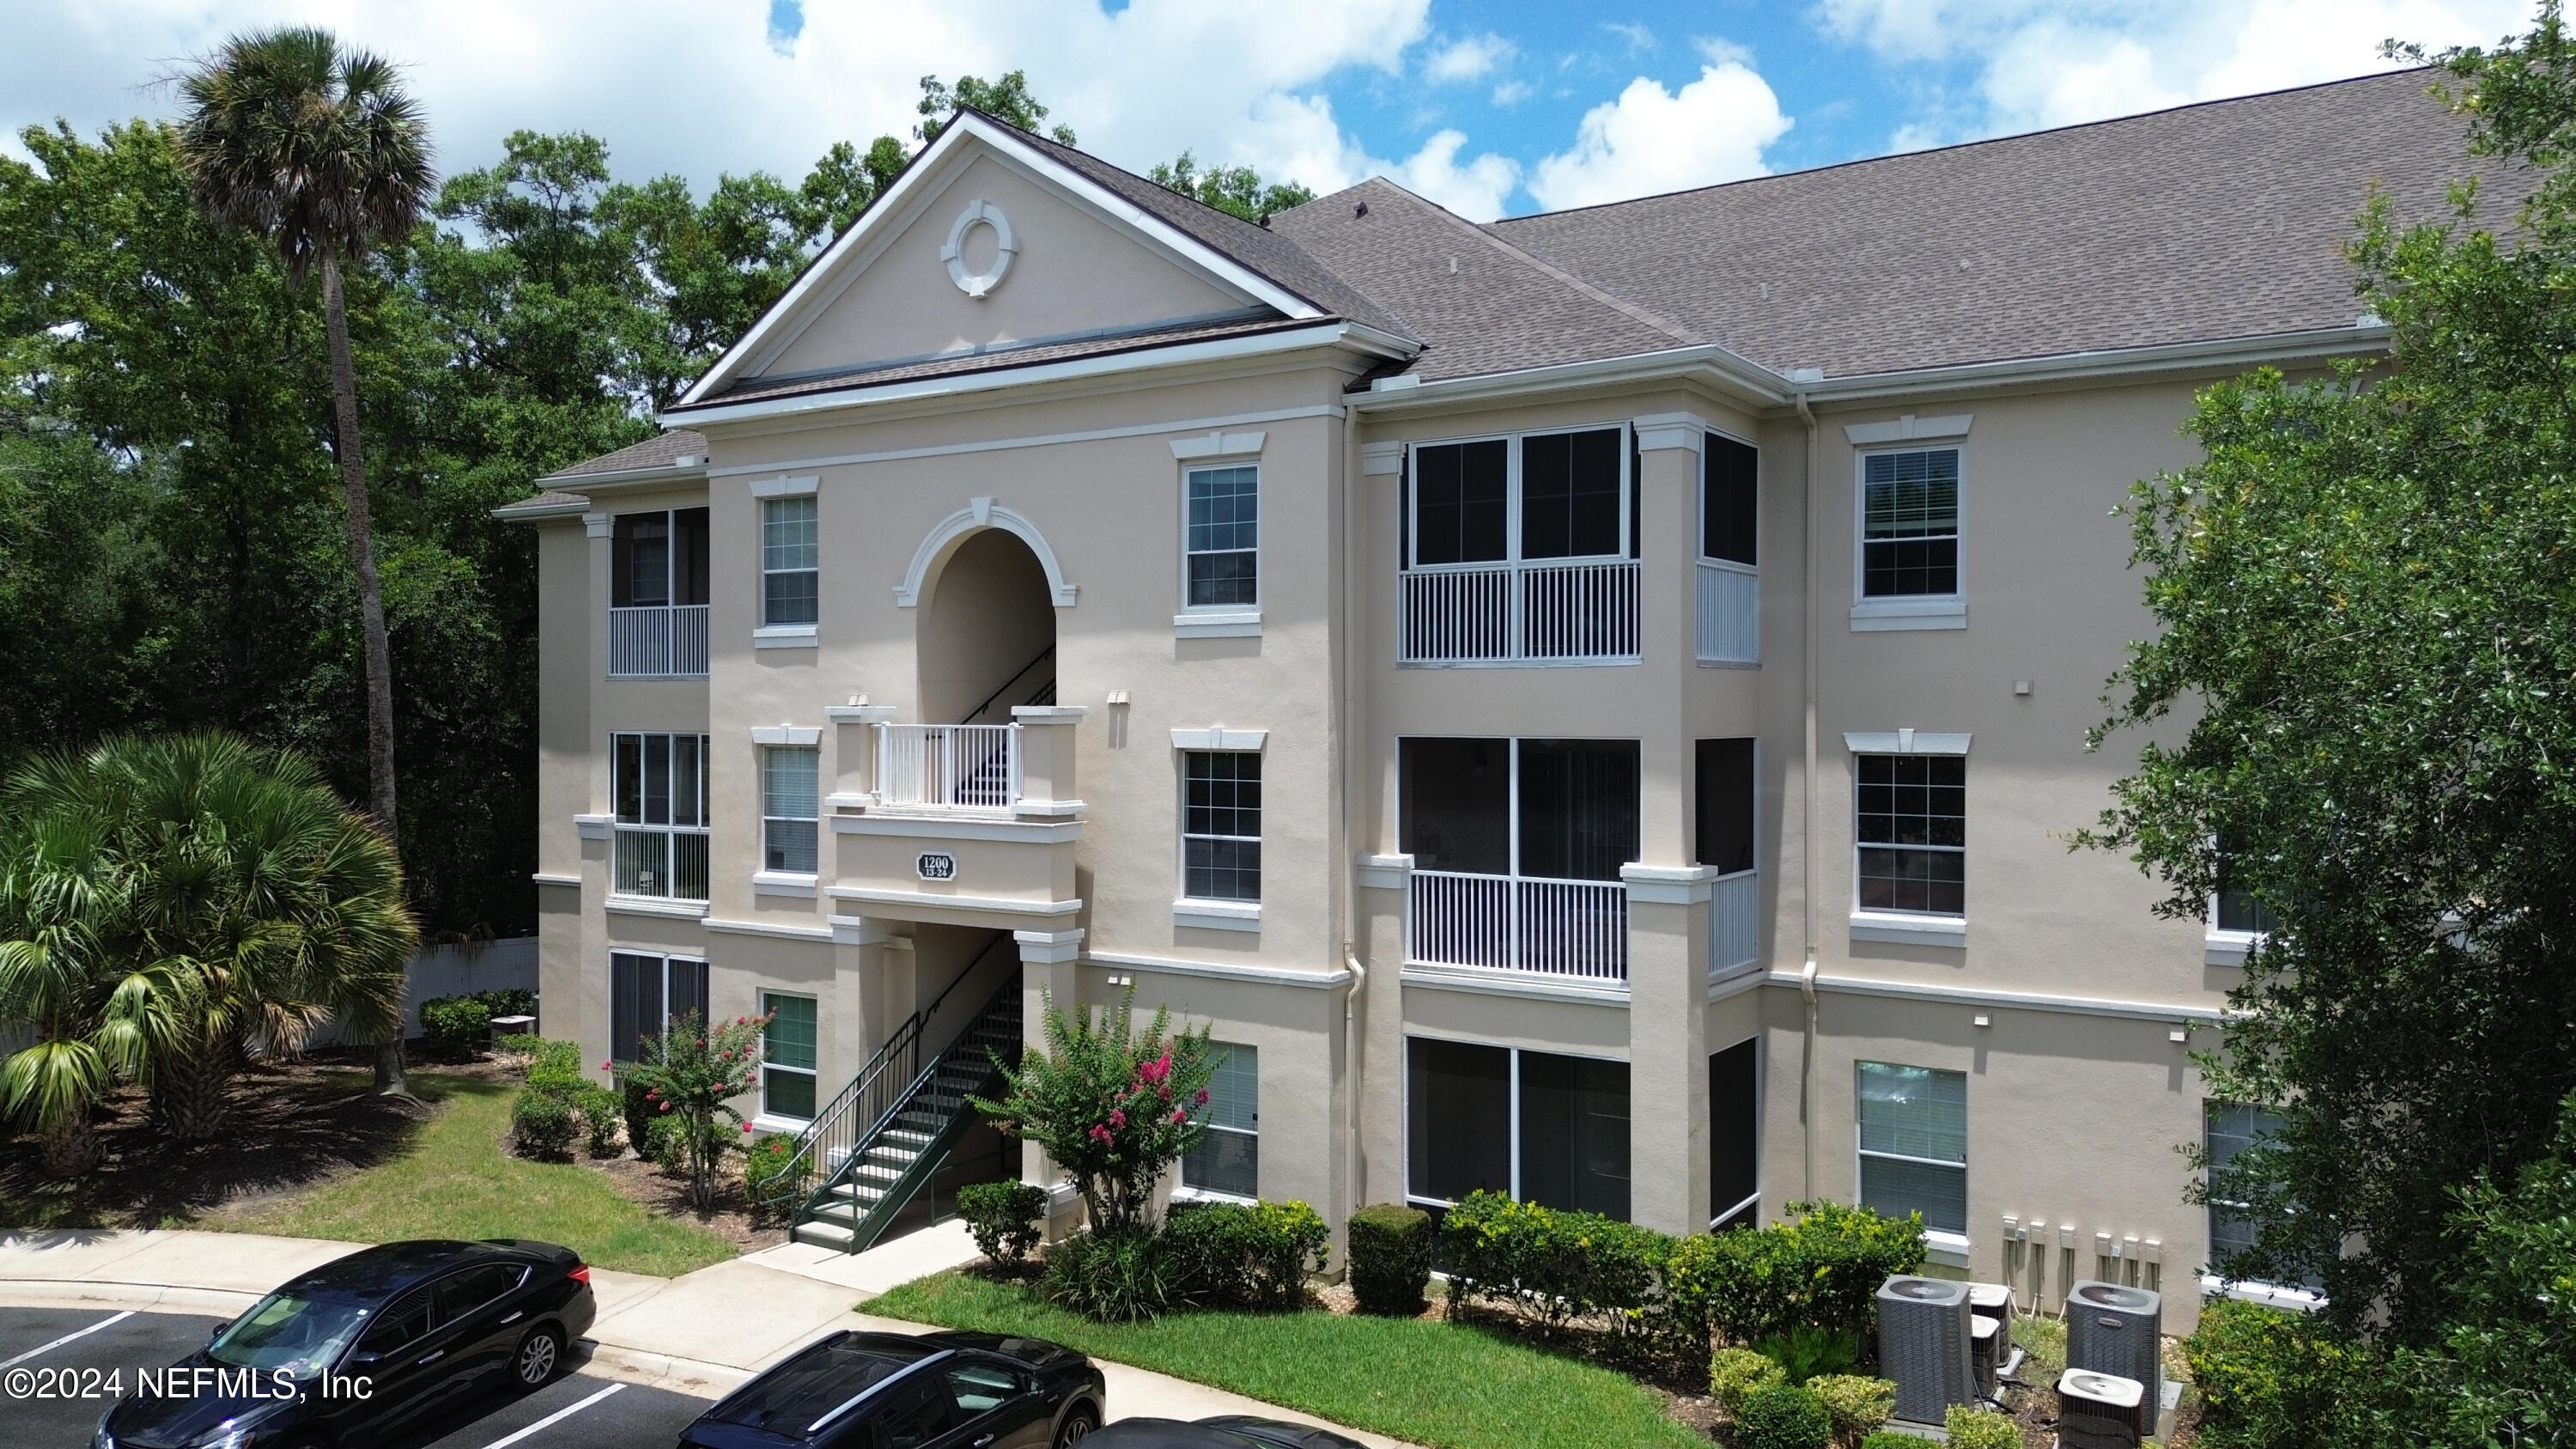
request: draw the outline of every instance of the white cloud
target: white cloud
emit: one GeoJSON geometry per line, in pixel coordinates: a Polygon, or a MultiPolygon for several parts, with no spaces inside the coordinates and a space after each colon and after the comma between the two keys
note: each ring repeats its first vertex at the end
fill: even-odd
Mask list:
{"type": "Polygon", "coordinates": [[[1658,41],[1652,30],[1643,24],[1634,22],[1605,22],[1601,27],[1619,37],[1631,51],[1648,51],[1657,47],[1658,41]]]}
{"type": "Polygon", "coordinates": [[[1896,132],[1895,145],[1906,146],[2082,122],[2208,99],[2311,84],[2391,67],[2377,52],[2390,37],[2437,46],[2489,42],[2529,25],[2529,0],[1958,0],[1822,0],[1818,16],[1828,34],[1864,45],[1889,63],[1959,62],[1975,70],[1972,98],[1927,97],[1940,116],[1912,118],[1896,132]]]}
{"type": "Polygon", "coordinates": [[[1516,105],[1535,93],[1535,87],[1526,81],[1511,80],[1498,84],[1491,94],[1491,103],[1498,108],[1508,108],[1516,105]]]}
{"type": "Polygon", "coordinates": [[[1492,73],[1517,55],[1517,47],[1505,37],[1489,33],[1460,39],[1434,50],[1421,69],[1426,80],[1439,84],[1478,80],[1492,73]]]}
{"type": "Polygon", "coordinates": [[[1446,129],[1432,136],[1414,156],[1397,166],[1380,168],[1396,183],[1472,221],[1481,223],[1498,217],[1521,178],[1521,167],[1509,158],[1486,152],[1460,166],[1457,158],[1468,138],[1458,130],[1446,129]]]}
{"type": "Polygon", "coordinates": [[[1633,80],[1615,101],[1596,106],[1583,117],[1573,147],[1539,161],[1528,187],[1544,208],[1563,209],[1718,183],[1766,173],[1761,153],[1791,127],[1768,83],[1740,60],[1713,59],[1703,65],[1699,77],[1674,92],[1648,77],[1633,80]]]}
{"type": "Polygon", "coordinates": [[[805,0],[803,28],[790,45],[772,47],[766,0],[445,0],[434,6],[371,0],[87,0],[84,4],[0,5],[0,124],[8,132],[65,115],[83,132],[137,113],[165,113],[169,98],[139,89],[178,58],[206,51],[234,31],[290,20],[318,22],[404,63],[431,116],[444,170],[488,164],[511,129],[589,130],[610,142],[619,175],[679,171],[703,187],[720,172],[767,169],[796,179],[833,141],[909,132],[919,76],[1027,70],[1032,88],[1097,154],[1140,171],[1189,147],[1206,163],[1244,164],[1327,191],[1360,180],[1364,152],[1341,132],[1321,88],[1352,67],[1397,73],[1407,51],[1427,37],[1429,0],[1136,0],[1114,15],[1089,4],[1034,6],[1011,0],[805,0]]]}

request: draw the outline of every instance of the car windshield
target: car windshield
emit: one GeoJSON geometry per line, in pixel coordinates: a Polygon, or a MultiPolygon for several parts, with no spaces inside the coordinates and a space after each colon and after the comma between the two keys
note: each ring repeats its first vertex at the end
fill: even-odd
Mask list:
{"type": "Polygon", "coordinates": [[[221,1331],[208,1346],[208,1355],[219,1363],[237,1367],[283,1372],[300,1377],[317,1375],[336,1359],[367,1321],[367,1310],[356,1303],[314,1299],[283,1292],[269,1295],[221,1331]]]}

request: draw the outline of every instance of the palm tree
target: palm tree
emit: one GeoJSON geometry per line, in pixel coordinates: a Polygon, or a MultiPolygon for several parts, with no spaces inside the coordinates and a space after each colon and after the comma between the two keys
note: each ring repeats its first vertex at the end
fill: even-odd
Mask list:
{"type": "MultiPolygon", "coordinates": [[[[283,27],[234,37],[177,78],[188,112],[175,129],[175,142],[201,208],[219,224],[254,232],[273,242],[298,282],[318,267],[322,280],[334,396],[335,451],[343,486],[362,617],[371,813],[388,840],[398,840],[389,648],[370,525],[342,266],[363,261],[373,245],[406,236],[420,220],[434,182],[424,119],[389,61],[366,51],[343,50],[330,32],[313,27],[283,27]]],[[[379,1050],[378,1090],[403,1092],[402,1044],[398,1033],[379,1050]]]]}
{"type": "Polygon", "coordinates": [[[316,1028],[336,1017],[361,1039],[401,1036],[405,968],[418,943],[394,850],[371,822],[348,811],[302,756],[259,748],[227,734],[108,740],[82,760],[110,826],[105,847],[126,881],[121,908],[103,943],[112,960],[155,973],[150,993],[163,1025],[154,1034],[151,1066],[155,1113],[166,1133],[186,1141],[212,1137],[224,1126],[229,1085],[253,1045],[275,1052],[300,1050],[316,1028]]]}

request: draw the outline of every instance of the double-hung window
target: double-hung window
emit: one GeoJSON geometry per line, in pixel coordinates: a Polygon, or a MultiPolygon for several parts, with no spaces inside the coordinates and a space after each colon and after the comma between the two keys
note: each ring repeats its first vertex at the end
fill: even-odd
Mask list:
{"type": "Polygon", "coordinates": [[[1964,1236],[1967,1224],[1966,1076],[1964,1072],[1864,1061],[1857,1063],[1860,1205],[1892,1217],[1920,1211],[1928,1230],[1964,1236]]]}
{"type": "MultiPolygon", "coordinates": [[[[2265,1221],[2248,1199],[2251,1195],[2234,1176],[2239,1155],[2260,1146],[2279,1132],[2282,1124],[2277,1114],[2262,1108],[2213,1100],[2206,1104],[2204,1145],[2207,1159],[2206,1202],[2212,1271],[2221,1271],[2235,1258],[2255,1248],[2265,1221]]],[[[2322,1287],[2322,1279],[2305,1273],[2291,1283],[2274,1285],[2300,1288],[2313,1293],[2322,1287]]]]}
{"type": "Polygon", "coordinates": [[[817,497],[810,494],[760,499],[761,561],[761,626],[814,626],[818,617],[819,590],[817,497]]]}
{"type": "Polygon", "coordinates": [[[1183,752],[1185,803],[1183,829],[1183,894],[1188,900],[1258,902],[1261,897],[1261,754],[1257,751],[1225,750],[1188,750],[1183,752]]]}
{"type": "Polygon", "coordinates": [[[708,965],[703,960],[629,951],[611,951],[610,1056],[615,1061],[636,1061],[642,1041],[660,1041],[672,1024],[693,1017],[696,1030],[704,1031],[708,1010],[708,965]]]}
{"type": "Polygon", "coordinates": [[[701,507],[617,515],[612,522],[608,673],[613,677],[703,676],[707,671],[708,509],[701,507]]]}
{"type": "Polygon", "coordinates": [[[701,902],[708,899],[708,845],[707,736],[695,734],[621,733],[612,736],[612,793],[615,815],[613,894],[701,902]]]}
{"type": "Polygon", "coordinates": [[[807,996],[762,992],[762,1013],[767,1020],[762,1039],[762,1113],[773,1118],[810,1120],[816,1111],[817,999],[807,996]]]}
{"type": "Polygon", "coordinates": [[[1864,600],[1951,599],[1960,595],[1960,449],[1945,447],[1863,454],[1861,458],[1861,596],[1864,600]]]}
{"type": "Polygon", "coordinates": [[[1964,863],[1965,757],[1952,754],[1864,754],[1855,755],[1858,904],[1861,910],[1946,917],[1964,917],[1964,863]]]}
{"type": "Polygon", "coordinates": [[[1406,1042],[1407,1191],[1412,1202],[1441,1209],[1480,1189],[1504,1191],[1521,1200],[1626,1220],[1630,1209],[1630,1098],[1628,1063],[1415,1036],[1406,1042]]]}
{"type": "Polygon", "coordinates": [[[1621,982],[1626,978],[1626,894],[1621,867],[1639,858],[1639,746],[1632,740],[1449,738],[1409,738],[1399,741],[1399,839],[1416,864],[1409,883],[1408,958],[1424,964],[1516,969],[1621,982]]]}
{"type": "Polygon", "coordinates": [[[1184,607],[1188,610],[1245,611],[1259,605],[1259,468],[1255,465],[1241,465],[1189,469],[1185,475],[1184,607]]]}
{"type": "Polygon", "coordinates": [[[1399,663],[1416,664],[1633,662],[1639,655],[1638,536],[1633,445],[1626,426],[1414,446],[1402,512],[1399,663]]]}
{"type": "Polygon", "coordinates": [[[1253,1046],[1211,1041],[1210,1054],[1214,1069],[1208,1088],[1210,1097],[1203,1120],[1206,1130],[1199,1143],[1184,1155],[1181,1165],[1181,1184],[1195,1190],[1246,1198],[1258,1197],[1258,1052],[1253,1046]]]}
{"type": "Polygon", "coordinates": [[[818,749],[808,746],[766,746],[761,751],[763,870],[771,872],[810,875],[817,871],[818,787],[818,749]]]}

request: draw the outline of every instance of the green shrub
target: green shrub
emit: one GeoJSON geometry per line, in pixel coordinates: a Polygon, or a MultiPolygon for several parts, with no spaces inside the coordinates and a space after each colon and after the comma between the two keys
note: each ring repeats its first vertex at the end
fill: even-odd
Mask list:
{"type": "Polygon", "coordinates": [[[1684,1280],[1691,1307],[1705,1313],[1709,1329],[1731,1342],[1750,1344],[1806,1326],[1870,1342],[1876,1291],[1889,1276],[1914,1272],[1924,1262],[1925,1240],[1920,1218],[1888,1219],[1868,1210],[1826,1202],[1790,1203],[1788,1221],[1758,1230],[1728,1232],[1677,1247],[1673,1256],[1687,1267],[1670,1275],[1684,1280]]]}
{"type": "Polygon", "coordinates": [[[485,1008],[490,1019],[513,1016],[534,1014],[538,996],[535,990],[516,988],[501,988],[475,993],[471,999],[479,1001],[485,1008]]]}
{"type": "Polygon", "coordinates": [[[488,1042],[490,1011],[482,1001],[472,995],[428,999],[421,1004],[420,1014],[424,1032],[433,1050],[451,1057],[469,1056],[481,1051],[488,1042]]]}
{"type": "Polygon", "coordinates": [[[2212,1449],[2258,1449],[2304,1436],[2310,1429],[2340,1423],[2385,1385],[2374,1381],[2386,1378],[2372,1354],[2329,1336],[2310,1318],[2231,1298],[2216,1298],[2204,1304],[2196,1331],[2183,1342],[2183,1354],[2204,1407],[2198,1441],[2212,1449]]]}
{"type": "Polygon", "coordinates": [[[584,1080],[566,1094],[579,1119],[588,1153],[595,1158],[607,1158],[616,1155],[622,1123],[621,1101],[617,1092],[584,1080]]]}
{"type": "Polygon", "coordinates": [[[779,1180],[787,1173],[794,1159],[797,1139],[791,1135],[773,1132],[760,1135],[745,1149],[745,1161],[742,1169],[745,1194],[755,1214],[764,1217],[790,1205],[774,1201],[779,1180]]]}
{"type": "Polygon", "coordinates": [[[1434,1259],[1435,1231],[1429,1214],[1407,1205],[1377,1204],[1354,1211],[1347,1222],[1347,1272],[1360,1312],[1411,1316],[1421,1310],[1434,1259]]]}
{"type": "Polygon", "coordinates": [[[554,1039],[514,1037],[513,1042],[529,1042],[526,1076],[531,1085],[543,1085],[547,1090],[566,1091],[585,1080],[581,1050],[578,1043],[554,1039]]]}
{"type": "Polygon", "coordinates": [[[1931,1442],[1928,1438],[1899,1431],[1882,1429],[1865,1435],[1860,1441],[1857,1449],[1926,1449],[1931,1442]]]}
{"type": "Polygon", "coordinates": [[[513,1138],[522,1156],[558,1160],[568,1156],[577,1132],[577,1125],[572,1108],[561,1095],[534,1090],[523,1090],[513,1105],[512,1118],[513,1138]]]}
{"type": "Polygon", "coordinates": [[[1657,1299],[1659,1268],[1673,1250],[1673,1238],[1598,1214],[1562,1211],[1514,1200],[1502,1193],[1482,1191],[1471,1194],[1448,1212],[1442,1232],[1451,1258],[1450,1297],[1452,1308],[1479,1297],[1512,1303],[1552,1326],[1598,1315],[1612,1315],[1623,1330],[1650,1328],[1649,1311],[1657,1299]]]}
{"type": "Polygon", "coordinates": [[[1162,1229],[1160,1249],[1168,1265],[1167,1279],[1175,1295],[1194,1305],[1289,1309],[1302,1305],[1306,1272],[1324,1268],[1330,1233],[1322,1218],[1302,1200],[1281,1203],[1175,1203],[1162,1229]]]}
{"type": "Polygon", "coordinates": [[[620,1097],[628,1145],[640,1156],[651,1157],[648,1147],[653,1125],[659,1116],[657,1104],[652,1097],[649,1085],[618,1069],[615,1081],[620,1097]]]}
{"type": "Polygon", "coordinates": [[[1746,1399],[1754,1390],[1787,1381],[1779,1366],[1766,1356],[1750,1349],[1726,1348],[1717,1351],[1712,1357],[1710,1369],[1711,1395],[1730,1418],[1741,1418],[1746,1399]]]}
{"type": "Polygon", "coordinates": [[[2023,1439],[2018,1423],[2009,1416],[1992,1410],[1954,1404],[1946,1411],[1945,1428],[1950,1449],[2022,1449],[2023,1439]]]}
{"type": "Polygon", "coordinates": [[[639,1150],[639,1155],[667,1170],[681,1170],[685,1165],[685,1127],[679,1119],[668,1115],[658,1115],[648,1119],[645,1146],[639,1150]]]}
{"type": "Polygon", "coordinates": [[[957,1207],[981,1253],[996,1263],[1019,1263],[1038,1246],[1043,1236],[1041,1220],[1047,1209],[1048,1190],[1037,1184],[1015,1181],[977,1183],[959,1189],[957,1207]]]}
{"type": "Polygon", "coordinates": [[[1803,1385],[1825,1406],[1838,1438],[1860,1440],[1880,1429],[1892,1418],[1897,1386],[1890,1380],[1859,1375],[1827,1374],[1812,1378],[1803,1385]]]}
{"type": "Polygon", "coordinates": [[[1827,1410],[1815,1395],[1800,1387],[1785,1383],[1770,1383],[1753,1390],[1745,1396],[1742,1412],[1736,1418],[1736,1440],[1742,1449],[1826,1449],[1832,1440],[1833,1426],[1827,1410]]]}
{"type": "Polygon", "coordinates": [[[1040,1291],[1050,1301],[1098,1322],[1131,1322],[1150,1319],[1187,1306],[1175,1288],[1170,1260],[1159,1237],[1149,1230],[1131,1228],[1117,1233],[1085,1232],[1058,1243],[1047,1253],[1040,1291]]]}
{"type": "Polygon", "coordinates": [[[544,1046],[544,1039],[532,1033],[511,1033],[495,1038],[494,1048],[503,1053],[526,1058],[534,1058],[544,1046]]]}
{"type": "Polygon", "coordinates": [[[1783,1333],[1772,1334],[1755,1343],[1756,1350],[1780,1366],[1788,1382],[1802,1386],[1818,1376],[1838,1375],[1860,1362],[1860,1341],[1858,1335],[1848,1330],[1835,1330],[1802,1324],[1783,1333]]]}

